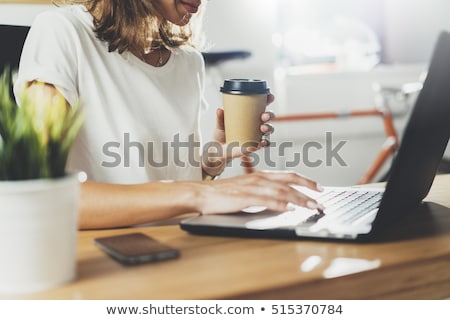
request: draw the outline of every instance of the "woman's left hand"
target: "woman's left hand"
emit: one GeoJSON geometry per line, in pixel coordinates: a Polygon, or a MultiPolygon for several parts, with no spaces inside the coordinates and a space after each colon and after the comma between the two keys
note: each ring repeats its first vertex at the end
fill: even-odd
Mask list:
{"type": "MultiPolygon", "coordinates": [[[[215,149],[210,151],[211,147],[207,149],[203,156],[203,170],[208,174],[212,176],[219,175],[224,169],[227,163],[233,159],[241,157],[245,154],[253,152],[270,145],[269,137],[274,131],[274,127],[269,122],[275,118],[273,111],[267,111],[261,114],[262,125],[261,123],[260,128],[262,135],[262,139],[258,147],[250,147],[244,150],[241,148],[237,147],[230,150],[226,147],[224,119],[224,111],[222,108],[218,108],[216,112],[217,119],[215,132],[214,133],[214,142],[221,144],[221,150],[217,150],[214,146],[211,148],[215,149]]],[[[268,93],[267,100],[267,105],[270,105],[275,99],[274,95],[268,93]]]]}

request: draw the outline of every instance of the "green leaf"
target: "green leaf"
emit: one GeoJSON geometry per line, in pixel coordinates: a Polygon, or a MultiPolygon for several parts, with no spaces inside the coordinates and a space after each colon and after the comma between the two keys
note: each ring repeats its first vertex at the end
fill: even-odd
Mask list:
{"type": "Polygon", "coordinates": [[[65,169],[69,152],[78,133],[84,123],[84,119],[80,105],[69,107],[64,99],[58,99],[42,95],[43,98],[31,100],[25,95],[21,96],[21,107],[16,104],[10,93],[11,83],[11,74],[8,68],[0,77],[0,180],[18,180],[62,177],[65,173],[65,169]]]}

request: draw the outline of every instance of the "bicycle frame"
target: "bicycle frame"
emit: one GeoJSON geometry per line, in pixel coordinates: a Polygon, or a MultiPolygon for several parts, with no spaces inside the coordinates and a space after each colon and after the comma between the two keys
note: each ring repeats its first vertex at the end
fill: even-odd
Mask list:
{"type": "MultiPolygon", "coordinates": [[[[374,160],[369,167],[358,181],[357,184],[364,184],[372,182],[375,177],[378,173],[389,157],[395,153],[399,146],[399,138],[394,126],[392,113],[389,108],[385,107],[381,108],[376,108],[356,110],[345,112],[329,112],[307,113],[303,113],[277,116],[272,122],[287,122],[311,120],[331,119],[335,119],[353,117],[380,117],[383,122],[386,139],[374,160]]],[[[252,173],[254,170],[251,160],[249,156],[244,155],[241,160],[246,173],[252,173]]]]}

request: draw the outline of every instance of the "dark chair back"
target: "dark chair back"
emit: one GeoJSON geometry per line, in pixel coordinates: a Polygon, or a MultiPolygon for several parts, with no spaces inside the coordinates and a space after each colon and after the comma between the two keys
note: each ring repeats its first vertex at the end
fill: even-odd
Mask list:
{"type": "Polygon", "coordinates": [[[11,70],[17,69],[19,64],[20,57],[25,39],[28,33],[30,26],[25,26],[0,25],[0,72],[3,72],[4,68],[9,66],[11,70]]]}
{"type": "MultiPolygon", "coordinates": [[[[5,69],[8,68],[10,72],[9,77],[12,78],[12,73],[18,69],[20,59],[24,42],[30,28],[29,26],[0,25],[0,75],[4,73],[5,69]]],[[[12,87],[11,92],[12,94],[12,87]]]]}

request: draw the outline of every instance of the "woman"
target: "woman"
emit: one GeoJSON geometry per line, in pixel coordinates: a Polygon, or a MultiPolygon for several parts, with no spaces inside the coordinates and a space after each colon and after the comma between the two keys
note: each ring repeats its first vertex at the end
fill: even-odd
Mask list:
{"type": "MultiPolygon", "coordinates": [[[[204,65],[201,55],[192,45],[192,21],[201,8],[201,0],[93,0],[59,8],[39,15],[33,23],[24,47],[15,88],[16,94],[25,87],[28,95],[35,95],[37,90],[45,90],[45,95],[63,95],[69,107],[82,101],[86,120],[69,158],[69,169],[86,171],[89,180],[82,185],[80,216],[80,228],[104,228],[133,225],[164,219],[191,212],[206,214],[234,212],[253,205],[264,206],[274,210],[285,211],[289,202],[317,209],[321,205],[293,189],[290,184],[303,185],[315,190],[321,190],[316,183],[295,173],[268,172],[212,181],[212,177],[218,176],[232,158],[243,155],[240,151],[213,157],[201,156],[199,145],[199,116],[203,103],[204,65]]],[[[214,137],[219,144],[224,146],[223,110],[217,109],[217,127],[214,137]]],[[[263,113],[261,131],[265,136],[274,130],[267,122],[273,117],[271,112],[263,113]]],[[[273,102],[273,96],[268,95],[268,103],[273,102]]],[[[261,148],[269,144],[263,139],[261,148]]]]}

